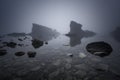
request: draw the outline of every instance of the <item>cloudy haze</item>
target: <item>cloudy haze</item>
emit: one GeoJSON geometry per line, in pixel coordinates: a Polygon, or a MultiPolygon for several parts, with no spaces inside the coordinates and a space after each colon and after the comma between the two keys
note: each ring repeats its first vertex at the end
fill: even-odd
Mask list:
{"type": "Polygon", "coordinates": [[[83,25],[83,29],[87,29],[98,33],[104,33],[112,31],[115,27],[120,25],[120,5],[119,7],[120,1],[118,0],[0,0],[0,23],[0,33],[2,34],[14,32],[24,32],[28,33],[31,32],[32,24],[32,23],[36,23],[42,25],[55,29],[60,32],[62,33],[66,33],[69,32],[69,25],[71,20],[73,20],[83,25]]]}

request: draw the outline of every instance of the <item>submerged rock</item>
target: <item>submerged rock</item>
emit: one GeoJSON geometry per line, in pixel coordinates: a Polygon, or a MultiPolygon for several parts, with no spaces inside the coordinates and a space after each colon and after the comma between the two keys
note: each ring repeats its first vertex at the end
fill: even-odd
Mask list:
{"type": "Polygon", "coordinates": [[[86,46],[87,51],[91,53],[92,54],[102,57],[104,57],[110,55],[110,54],[113,50],[110,44],[107,43],[103,41],[99,41],[101,42],[95,42],[91,43],[86,46]]]}
{"type": "Polygon", "coordinates": [[[27,53],[29,58],[32,58],[36,56],[36,52],[30,51],[27,53]]]}
{"type": "Polygon", "coordinates": [[[3,56],[7,54],[7,50],[0,50],[0,56],[3,56]]]}
{"type": "Polygon", "coordinates": [[[34,48],[38,48],[42,46],[43,46],[44,42],[36,39],[34,39],[33,41],[32,39],[32,44],[34,48]]]}
{"type": "Polygon", "coordinates": [[[13,48],[15,48],[17,44],[18,43],[12,42],[4,42],[2,43],[8,47],[13,48]]]}
{"type": "Polygon", "coordinates": [[[15,48],[17,44],[14,42],[10,42],[6,44],[8,45],[6,46],[13,48],[15,48]]]}
{"type": "Polygon", "coordinates": [[[20,51],[22,52],[16,52],[15,55],[18,56],[22,56],[26,53],[24,52],[20,51]]]}

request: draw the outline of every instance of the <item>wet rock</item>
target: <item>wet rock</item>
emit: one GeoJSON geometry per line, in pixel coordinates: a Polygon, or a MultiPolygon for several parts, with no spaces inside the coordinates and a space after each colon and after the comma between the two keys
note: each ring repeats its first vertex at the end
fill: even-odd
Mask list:
{"type": "Polygon", "coordinates": [[[24,37],[24,40],[28,39],[28,37],[24,37]]]}
{"type": "Polygon", "coordinates": [[[17,43],[13,42],[3,42],[3,45],[4,43],[7,47],[14,48],[16,47],[17,43]]]}
{"type": "Polygon", "coordinates": [[[43,46],[44,42],[43,44],[43,41],[42,41],[35,39],[33,41],[32,39],[32,44],[34,48],[38,48],[42,46],[43,46]]]}
{"type": "Polygon", "coordinates": [[[45,42],[45,44],[48,44],[48,42],[45,42]]]}
{"type": "Polygon", "coordinates": [[[0,50],[0,56],[3,56],[7,54],[7,50],[0,50]]]}
{"type": "Polygon", "coordinates": [[[18,38],[19,41],[24,41],[20,38],[18,38]]]}
{"type": "Polygon", "coordinates": [[[23,44],[18,44],[18,46],[22,47],[23,46],[25,45],[23,44]]]}
{"type": "Polygon", "coordinates": [[[29,58],[34,58],[36,56],[36,52],[30,51],[27,53],[29,58]]]}
{"type": "Polygon", "coordinates": [[[22,56],[26,53],[24,52],[20,51],[22,52],[16,52],[15,55],[18,56],[22,56]]]}
{"type": "Polygon", "coordinates": [[[66,54],[70,57],[73,57],[73,54],[71,53],[66,54]]]}
{"type": "Polygon", "coordinates": [[[91,43],[86,46],[87,51],[91,53],[92,54],[102,57],[104,57],[110,55],[110,54],[113,50],[110,44],[107,43],[103,41],[99,41],[101,42],[95,42],[91,43]]]}
{"type": "Polygon", "coordinates": [[[79,57],[81,58],[85,58],[87,56],[83,53],[79,53],[79,57]]]}

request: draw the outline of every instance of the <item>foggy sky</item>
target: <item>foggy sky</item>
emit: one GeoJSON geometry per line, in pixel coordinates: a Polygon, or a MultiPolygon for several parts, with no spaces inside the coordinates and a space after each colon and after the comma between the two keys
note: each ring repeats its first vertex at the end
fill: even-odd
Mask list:
{"type": "Polygon", "coordinates": [[[115,27],[120,26],[120,0],[0,0],[0,34],[10,33],[15,32],[24,32],[28,33],[31,32],[32,24],[32,23],[36,23],[42,25],[47,26],[56,30],[62,33],[66,33],[69,32],[69,25],[71,20],[73,20],[83,25],[83,29],[85,29],[93,31],[97,33],[104,33],[112,31],[115,27]]]}

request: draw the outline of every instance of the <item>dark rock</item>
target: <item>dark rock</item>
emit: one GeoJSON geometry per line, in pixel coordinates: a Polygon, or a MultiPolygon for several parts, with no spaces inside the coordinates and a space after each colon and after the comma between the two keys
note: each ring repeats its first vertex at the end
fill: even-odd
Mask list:
{"type": "Polygon", "coordinates": [[[48,42],[45,42],[45,44],[48,44],[48,42]]]}
{"type": "Polygon", "coordinates": [[[31,35],[33,39],[36,39],[42,41],[48,41],[52,39],[53,38],[57,37],[59,34],[56,30],[52,30],[52,29],[45,26],[40,25],[33,23],[33,25],[31,35]]]}
{"type": "Polygon", "coordinates": [[[27,53],[29,58],[34,58],[36,56],[36,52],[30,51],[27,53]]]}
{"type": "Polygon", "coordinates": [[[17,44],[14,42],[10,42],[5,45],[12,48],[15,48],[17,44]]]}
{"type": "Polygon", "coordinates": [[[34,48],[38,48],[42,46],[43,46],[44,42],[43,44],[43,41],[42,41],[35,39],[33,41],[32,39],[32,44],[34,48]]]}
{"type": "Polygon", "coordinates": [[[0,56],[5,56],[3,55],[7,54],[7,50],[0,50],[0,56]]]}
{"type": "Polygon", "coordinates": [[[17,40],[22,41],[24,41],[20,38],[17,40]]]}
{"type": "Polygon", "coordinates": [[[23,44],[18,44],[18,46],[22,47],[23,46],[25,45],[23,44]]]}
{"type": "Polygon", "coordinates": [[[28,37],[24,37],[24,40],[28,39],[28,37]]]}
{"type": "Polygon", "coordinates": [[[22,56],[26,53],[21,51],[20,52],[16,52],[15,55],[18,56],[22,56]]]}
{"type": "Polygon", "coordinates": [[[101,42],[95,42],[91,43],[86,46],[87,51],[91,53],[92,54],[102,57],[104,57],[110,55],[110,54],[113,50],[110,44],[107,43],[103,41],[99,41],[101,42]]]}
{"type": "Polygon", "coordinates": [[[70,39],[70,46],[73,47],[79,44],[81,44],[81,42],[82,38],[87,37],[91,37],[95,35],[95,33],[87,30],[82,30],[82,25],[74,21],[71,21],[70,26],[70,32],[67,34],[65,35],[68,36],[70,39]]]}
{"type": "Polygon", "coordinates": [[[17,44],[18,43],[12,42],[3,42],[1,43],[5,45],[3,46],[12,47],[10,48],[15,48],[17,44]]]}
{"type": "Polygon", "coordinates": [[[112,36],[116,41],[120,42],[120,27],[117,27],[112,33],[111,31],[112,36]]]}
{"type": "Polygon", "coordinates": [[[68,54],[69,57],[73,57],[73,54],[71,53],[68,54]]]}

